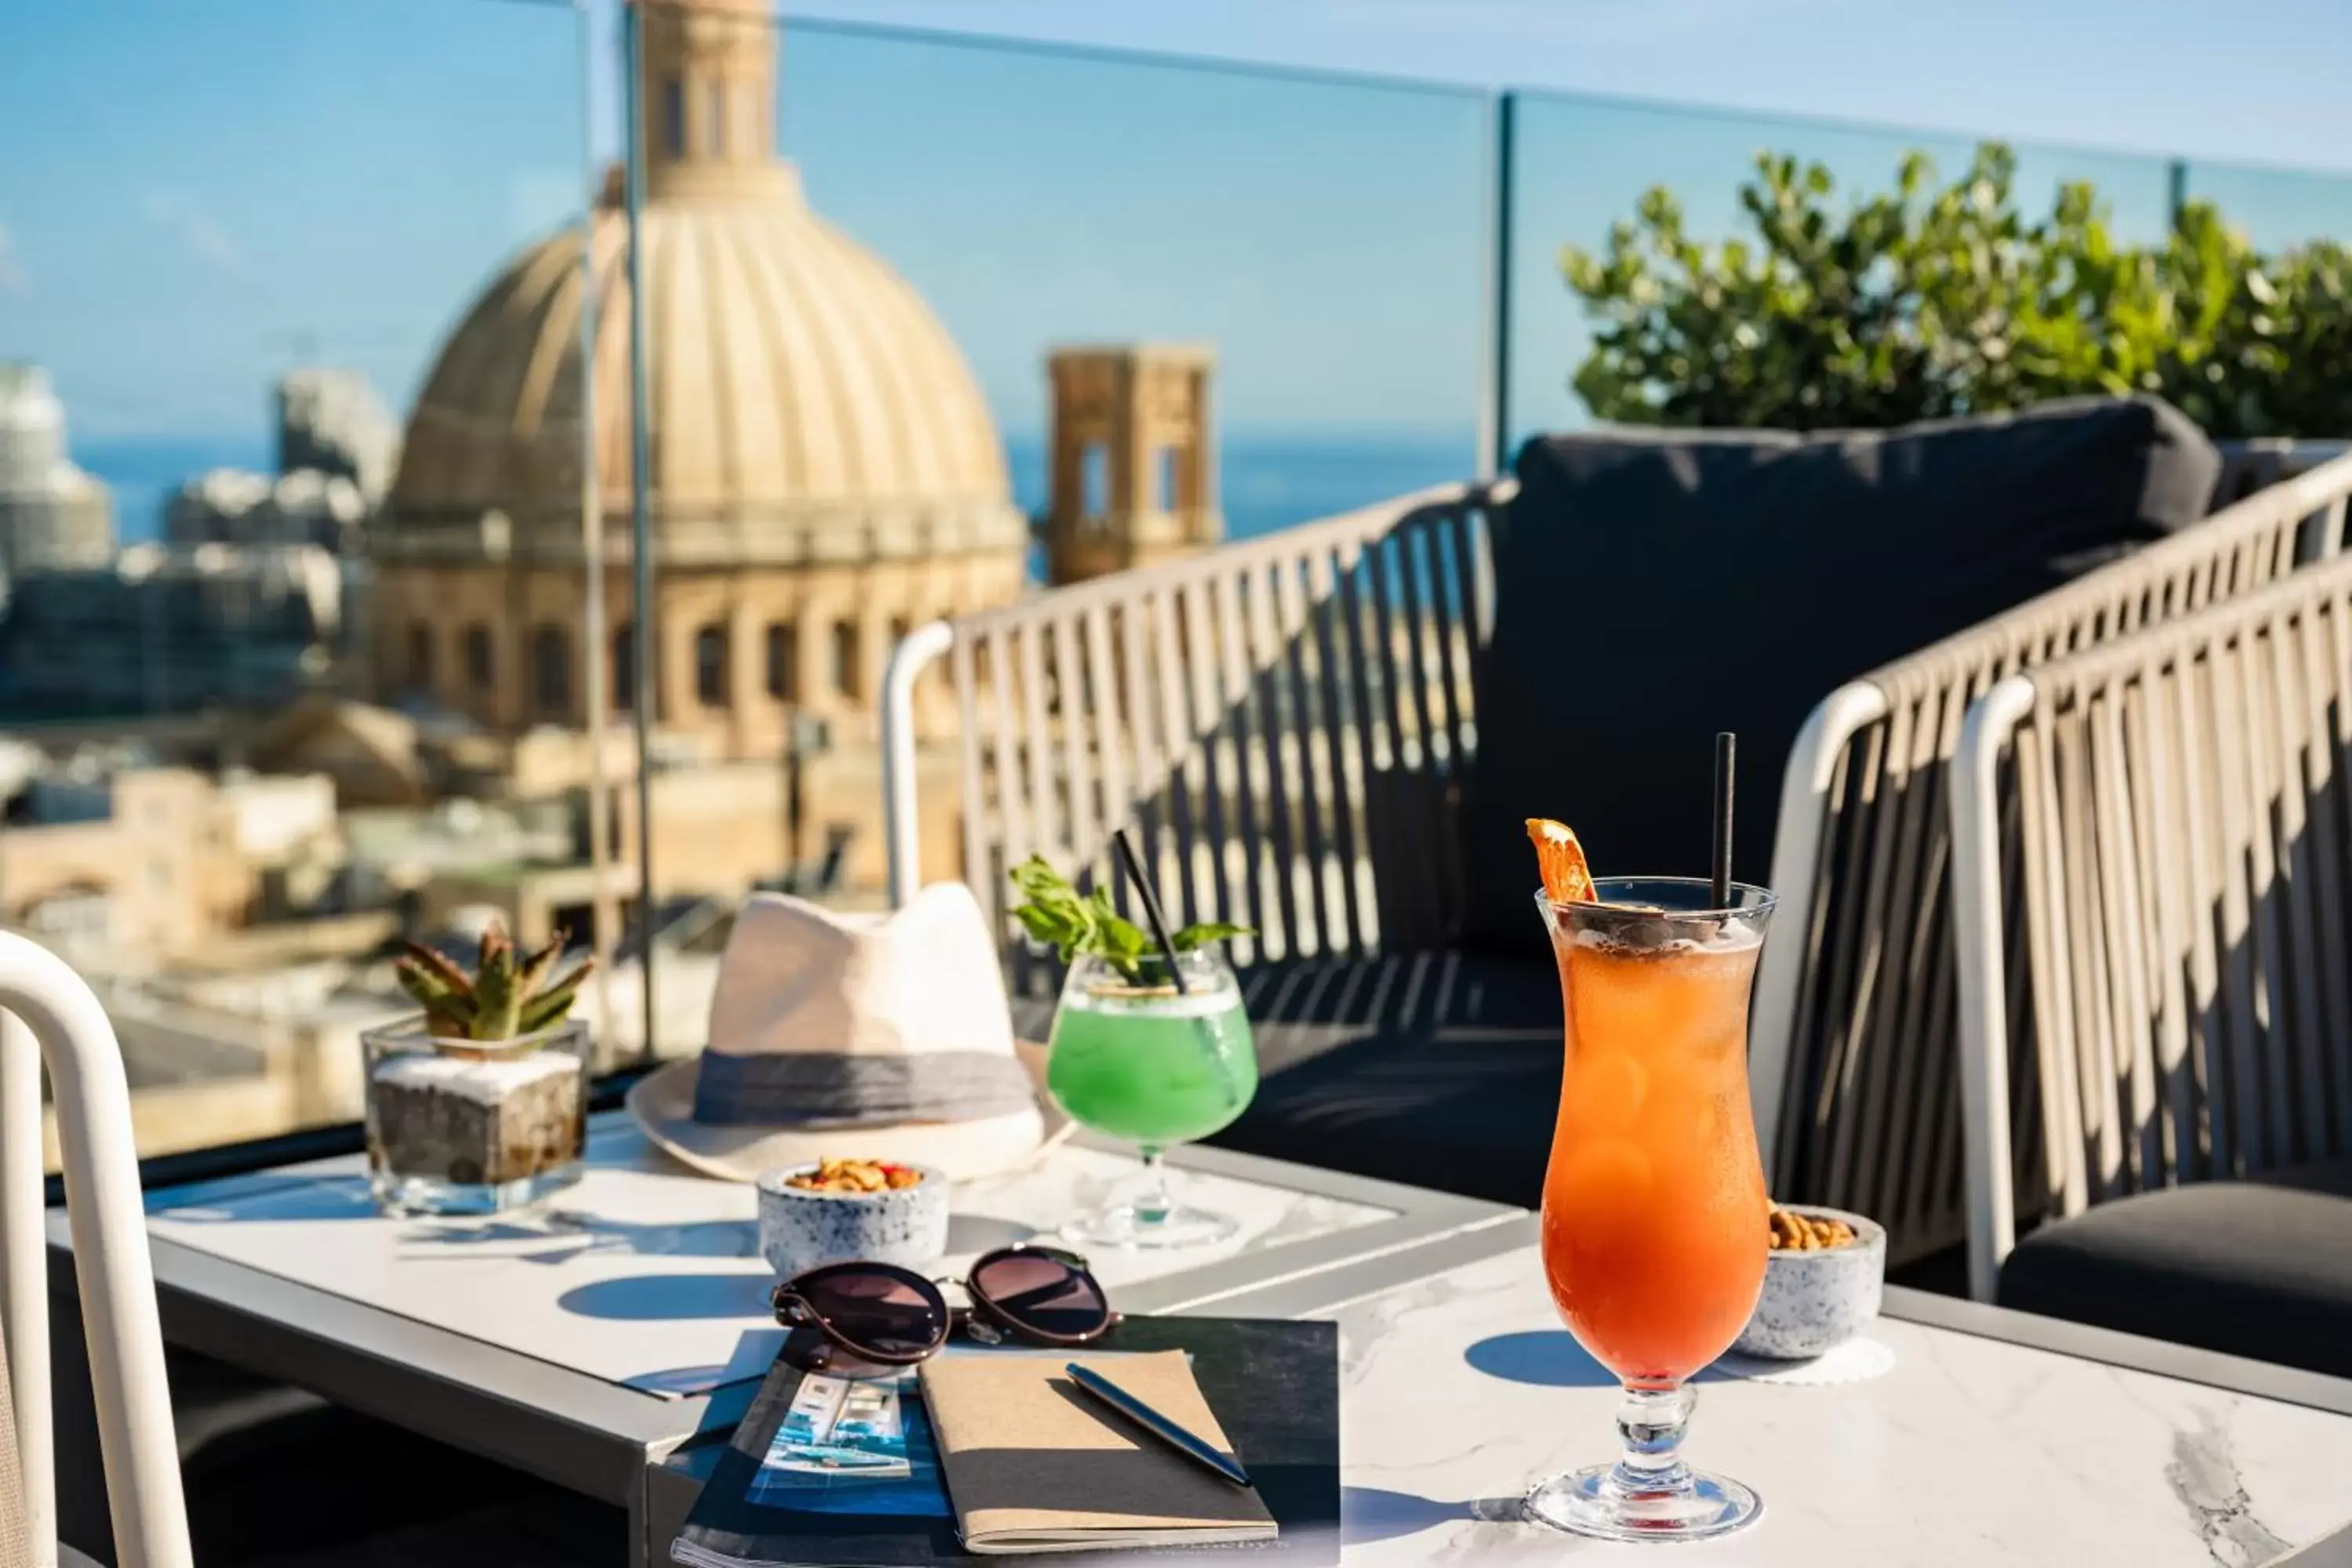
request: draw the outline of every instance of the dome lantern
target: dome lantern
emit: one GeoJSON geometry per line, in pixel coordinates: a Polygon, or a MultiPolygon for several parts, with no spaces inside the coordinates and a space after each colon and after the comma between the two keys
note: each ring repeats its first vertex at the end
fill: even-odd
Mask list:
{"type": "Polygon", "coordinates": [[[641,31],[641,107],[648,195],[654,198],[790,188],[792,173],[776,153],[777,26],[762,0],[639,0],[637,11],[641,31]]]}

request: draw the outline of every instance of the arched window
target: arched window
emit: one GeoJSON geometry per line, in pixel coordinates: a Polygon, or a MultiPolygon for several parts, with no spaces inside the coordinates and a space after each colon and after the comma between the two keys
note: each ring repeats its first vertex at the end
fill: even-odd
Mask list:
{"type": "Polygon", "coordinates": [[[724,707],[729,702],[728,652],[726,630],[721,624],[704,625],[696,632],[694,651],[697,700],[708,707],[724,707]]]}
{"type": "Polygon", "coordinates": [[[841,694],[855,698],[860,692],[860,642],[858,627],[854,621],[844,620],[836,623],[833,630],[835,686],[841,694]]]}
{"type": "Polygon", "coordinates": [[[686,152],[686,99],[683,82],[675,76],[664,79],[662,103],[664,147],[672,158],[682,158],[686,152]]]}
{"type": "Polygon", "coordinates": [[[492,637],[488,627],[482,622],[468,624],[463,634],[463,659],[468,690],[478,695],[488,695],[493,690],[495,683],[495,664],[492,637]]]}
{"type": "Polygon", "coordinates": [[[430,691],[434,683],[434,638],[430,623],[419,620],[410,623],[407,634],[406,671],[409,687],[419,692],[430,691]]]}
{"type": "Polygon", "coordinates": [[[771,698],[787,702],[797,699],[797,630],[793,623],[786,621],[769,624],[765,635],[766,690],[771,698]]]}
{"type": "Polygon", "coordinates": [[[531,649],[534,700],[537,711],[542,716],[561,718],[569,714],[572,707],[572,654],[566,631],[557,625],[543,624],[533,629],[531,649]]]}
{"type": "Polygon", "coordinates": [[[610,680],[613,705],[615,710],[625,712],[634,710],[636,685],[634,624],[624,622],[613,633],[610,680]]]}

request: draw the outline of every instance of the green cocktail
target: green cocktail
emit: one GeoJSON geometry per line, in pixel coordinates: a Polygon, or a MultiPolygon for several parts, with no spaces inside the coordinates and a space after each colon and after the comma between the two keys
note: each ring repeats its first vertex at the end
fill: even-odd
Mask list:
{"type": "Polygon", "coordinates": [[[1062,1109],[1083,1126],[1140,1144],[1147,1173],[1139,1194],[1070,1228],[1072,1235],[1096,1244],[1140,1247],[1190,1245],[1229,1237],[1238,1225],[1232,1217],[1176,1205],[1170,1197],[1161,1153],[1171,1145],[1206,1137],[1237,1119],[1255,1093],[1259,1074],[1249,1025],[1233,973],[1214,953],[1198,951],[1182,955],[1186,991],[1165,983],[1164,963],[1155,956],[1138,982],[1097,959],[1081,958],[1073,964],[1053,1027],[1047,1070],[1047,1088],[1062,1109]]]}
{"type": "Polygon", "coordinates": [[[1206,1137],[1234,1121],[1255,1092],[1257,1070],[1249,1026],[1238,994],[1229,988],[1205,994],[1089,993],[1066,998],[1054,1027],[1048,1071],[1048,1089],[1066,1112],[1089,1128],[1145,1145],[1160,1147],[1206,1137]]]}

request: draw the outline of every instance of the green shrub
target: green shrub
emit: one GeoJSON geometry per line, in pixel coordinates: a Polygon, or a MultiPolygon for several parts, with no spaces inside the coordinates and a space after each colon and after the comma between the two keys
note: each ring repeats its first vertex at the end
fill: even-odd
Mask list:
{"type": "Polygon", "coordinates": [[[1857,199],[1841,217],[1828,210],[1834,185],[1825,167],[1767,153],[1739,198],[1755,236],[1708,246],[1688,237],[1676,198],[1655,187],[1640,201],[1637,223],[1617,223],[1602,255],[1567,248],[1563,270],[1596,323],[1592,347],[1572,382],[1596,417],[1630,423],[1806,428],[1885,426],[1923,417],[2004,410],[2069,394],[2150,392],[2173,401],[2217,437],[2352,435],[2352,251],[2327,240],[2263,258],[2207,203],[2187,203],[2161,245],[2118,245],[2105,205],[2087,184],[2063,185],[2047,216],[2029,221],[2013,200],[2014,157],[2005,146],[1985,143],[1961,179],[1939,189],[1924,153],[1905,158],[1893,192],[1857,199]]]}

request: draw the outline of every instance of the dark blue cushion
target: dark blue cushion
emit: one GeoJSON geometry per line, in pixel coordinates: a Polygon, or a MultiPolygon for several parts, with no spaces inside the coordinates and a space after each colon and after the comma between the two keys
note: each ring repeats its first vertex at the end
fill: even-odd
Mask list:
{"type": "Polygon", "coordinates": [[[2001,1270],[1997,1300],[2006,1307],[2352,1378],[2352,1159],[2341,1159],[2271,1173],[2257,1181],[2201,1183],[2116,1199],[2037,1229],[2021,1240],[2001,1270]]]}
{"type": "Polygon", "coordinates": [[[1558,816],[1578,829],[1598,875],[1706,874],[1713,732],[1740,735],[1737,875],[1767,879],[1781,773],[1803,718],[1834,687],[2039,595],[2205,515],[2221,468],[2218,452],[2182,414],[2153,399],[2056,402],[2017,416],[1932,422],[1889,431],[1815,433],[1606,430],[1535,439],[1517,457],[1521,489],[1495,543],[1496,617],[1490,649],[1475,673],[1479,745],[1464,826],[1467,946],[1544,961],[1548,943],[1528,898],[1538,880],[1522,819],[1558,816]]]}
{"type": "Polygon", "coordinates": [[[1560,1088],[1563,1043],[1559,979],[1549,955],[1536,963],[1461,953],[1422,953],[1359,960],[1311,960],[1262,966],[1244,976],[1262,1071],[1261,1089],[1242,1119],[1211,1141],[1219,1145],[1326,1168],[1527,1206],[1539,1203],[1560,1088]]]}

